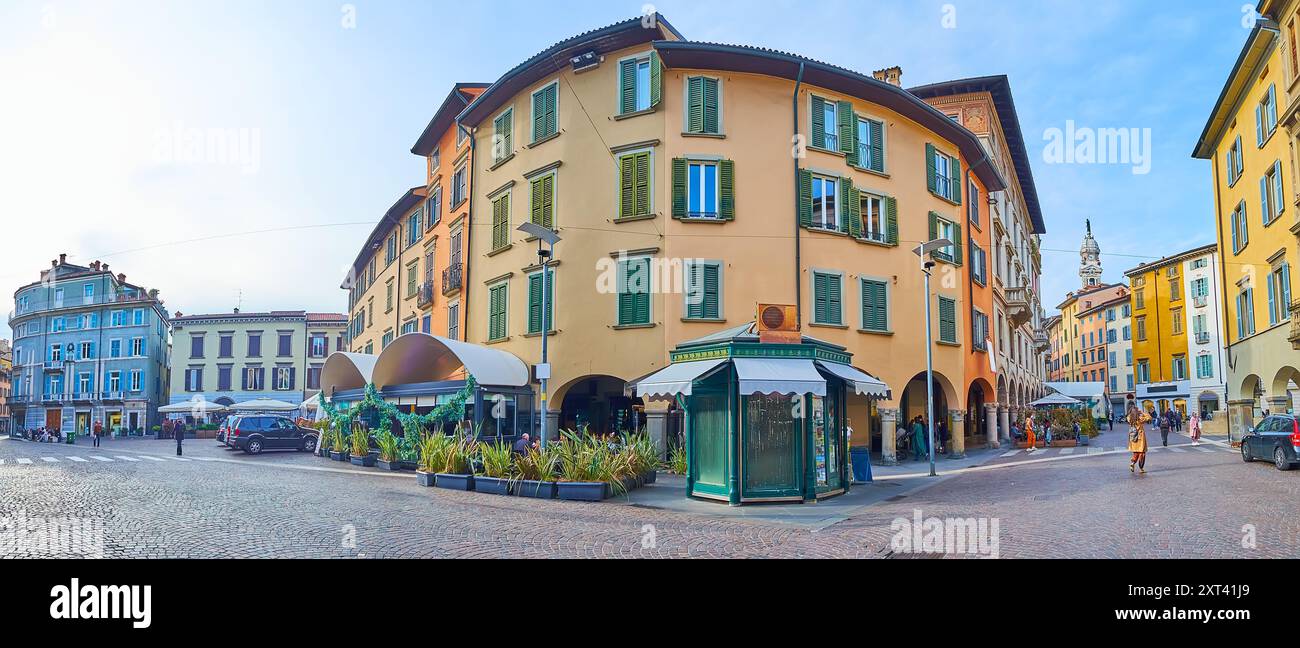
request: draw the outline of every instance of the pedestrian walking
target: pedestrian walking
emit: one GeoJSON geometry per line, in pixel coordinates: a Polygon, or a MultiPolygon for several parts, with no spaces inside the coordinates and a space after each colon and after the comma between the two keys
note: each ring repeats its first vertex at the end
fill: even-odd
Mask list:
{"type": "Polygon", "coordinates": [[[1149,421],[1150,417],[1134,404],[1129,404],[1127,421],[1129,426],[1129,433],[1128,450],[1131,454],[1130,471],[1134,472],[1135,467],[1145,474],[1145,459],[1148,447],[1144,425],[1149,421]]]}
{"type": "Polygon", "coordinates": [[[1025,429],[1028,445],[1028,451],[1031,452],[1035,451],[1036,441],[1036,437],[1034,425],[1034,420],[1032,416],[1026,416],[1025,429]]]}
{"type": "Polygon", "coordinates": [[[1162,440],[1162,447],[1168,447],[1168,437],[1173,425],[1173,416],[1172,411],[1167,410],[1165,414],[1160,417],[1159,428],[1162,440]]]}
{"type": "Polygon", "coordinates": [[[92,441],[93,447],[100,447],[100,441],[103,429],[102,428],[102,424],[98,421],[96,421],[93,426],[92,431],[92,441]]]}
{"type": "Polygon", "coordinates": [[[1200,445],[1201,429],[1201,422],[1200,418],[1197,414],[1193,413],[1189,421],[1188,429],[1194,446],[1200,445]]]}
{"type": "Polygon", "coordinates": [[[1174,431],[1180,433],[1182,432],[1183,418],[1182,413],[1177,410],[1171,410],[1171,414],[1173,415],[1174,423],[1174,431]]]}
{"type": "Polygon", "coordinates": [[[912,441],[914,460],[921,461],[926,455],[926,446],[924,425],[920,416],[913,418],[912,429],[912,441]]]}
{"type": "Polygon", "coordinates": [[[943,453],[948,452],[948,447],[949,435],[946,417],[940,418],[937,424],[937,431],[939,439],[938,452],[943,453]]]}
{"type": "Polygon", "coordinates": [[[182,456],[183,454],[182,446],[186,427],[184,420],[178,420],[173,427],[176,441],[176,456],[182,456]]]}

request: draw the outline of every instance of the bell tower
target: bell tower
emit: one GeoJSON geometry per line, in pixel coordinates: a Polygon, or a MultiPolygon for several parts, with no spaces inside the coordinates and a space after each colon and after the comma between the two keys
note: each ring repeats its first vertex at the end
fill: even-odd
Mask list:
{"type": "Polygon", "coordinates": [[[1101,250],[1091,231],[1090,218],[1086,223],[1086,233],[1080,251],[1081,260],[1079,272],[1082,288],[1086,290],[1100,286],[1103,272],[1102,265],[1100,258],[1101,250]]]}

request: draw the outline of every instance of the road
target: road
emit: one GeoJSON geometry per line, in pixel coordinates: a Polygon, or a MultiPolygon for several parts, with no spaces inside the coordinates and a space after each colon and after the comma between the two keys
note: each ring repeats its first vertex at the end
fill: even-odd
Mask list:
{"type": "MultiPolygon", "coordinates": [[[[1152,448],[1145,476],[1129,473],[1126,455],[1119,451],[1004,453],[975,468],[963,466],[937,481],[910,477],[899,495],[856,508],[834,523],[807,525],[780,520],[766,507],[693,507],[688,513],[615,500],[597,504],[530,500],[418,487],[413,476],[356,468],[299,453],[266,454],[254,457],[223,450],[210,440],[188,440],[184,460],[174,458],[170,441],[112,440],[99,449],[0,439],[0,537],[0,557],[92,555],[114,558],[221,557],[900,557],[899,524],[918,518],[996,520],[996,553],[1001,558],[1292,557],[1300,554],[1300,521],[1291,510],[1300,493],[1300,472],[1279,472],[1267,463],[1244,464],[1236,452],[1217,444],[1192,449],[1186,437],[1173,437],[1170,449],[1152,448]],[[99,534],[77,546],[14,540],[17,519],[33,530],[56,519],[71,520],[99,534]]],[[[681,482],[666,478],[653,488],[670,488],[681,482]]]]}

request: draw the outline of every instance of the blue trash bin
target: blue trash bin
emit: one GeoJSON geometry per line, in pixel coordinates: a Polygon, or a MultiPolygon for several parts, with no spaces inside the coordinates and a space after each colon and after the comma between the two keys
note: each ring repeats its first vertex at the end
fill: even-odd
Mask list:
{"type": "Polygon", "coordinates": [[[872,481],[870,448],[861,447],[854,447],[850,449],[850,456],[854,481],[863,483],[872,481]]]}

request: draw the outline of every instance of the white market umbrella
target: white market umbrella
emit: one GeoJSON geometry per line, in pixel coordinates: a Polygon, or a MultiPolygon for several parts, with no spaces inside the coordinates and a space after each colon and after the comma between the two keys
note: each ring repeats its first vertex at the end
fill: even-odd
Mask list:
{"type": "Polygon", "coordinates": [[[226,411],[226,406],[199,398],[157,408],[160,413],[214,413],[226,411]]]}
{"type": "Polygon", "coordinates": [[[1029,407],[1071,406],[1078,406],[1083,404],[1081,401],[1058,393],[1054,393],[1029,403],[1029,407]]]}
{"type": "Polygon", "coordinates": [[[277,400],[262,398],[252,400],[233,404],[229,409],[236,411],[271,412],[284,412],[293,411],[298,409],[298,405],[277,400]]]}

